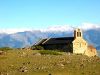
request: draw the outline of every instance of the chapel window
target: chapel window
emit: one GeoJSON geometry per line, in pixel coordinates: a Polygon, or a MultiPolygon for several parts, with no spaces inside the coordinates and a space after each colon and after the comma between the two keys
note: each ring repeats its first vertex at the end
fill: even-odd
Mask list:
{"type": "Polygon", "coordinates": [[[81,32],[77,32],[77,37],[81,37],[81,32]]]}

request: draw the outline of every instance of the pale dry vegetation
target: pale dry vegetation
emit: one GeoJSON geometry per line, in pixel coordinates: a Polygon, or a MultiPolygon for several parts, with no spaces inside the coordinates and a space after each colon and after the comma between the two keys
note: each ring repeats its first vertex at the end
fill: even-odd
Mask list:
{"type": "Polygon", "coordinates": [[[5,51],[7,52],[1,55],[0,56],[0,75],[99,75],[100,73],[100,58],[98,57],[89,57],[81,55],[76,55],[68,53],[61,52],[57,52],[55,51],[53,55],[53,53],[48,51],[46,53],[43,49],[42,54],[40,50],[8,50],[10,51],[5,51]]]}

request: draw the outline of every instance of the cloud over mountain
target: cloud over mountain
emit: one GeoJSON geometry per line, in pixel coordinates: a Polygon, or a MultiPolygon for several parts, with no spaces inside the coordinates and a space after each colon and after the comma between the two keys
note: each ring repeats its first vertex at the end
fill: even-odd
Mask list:
{"type": "MultiPolygon", "coordinates": [[[[13,47],[17,48],[22,47],[30,46],[34,44],[41,39],[45,38],[60,37],[66,37],[73,36],[73,30],[78,27],[74,27],[67,25],[63,25],[61,26],[53,26],[46,29],[32,30],[34,29],[8,29],[2,30],[1,28],[0,33],[0,47],[4,47],[6,46],[13,47]]],[[[88,42],[88,43],[93,45],[98,49],[100,49],[100,26],[96,24],[86,23],[83,24],[77,28],[80,28],[84,30],[84,37],[88,42]]]]}
{"type": "Polygon", "coordinates": [[[19,32],[30,31],[35,31],[48,32],[52,32],[56,31],[54,32],[61,31],[61,32],[68,31],[72,31],[76,28],[80,28],[84,30],[95,29],[96,29],[100,28],[100,24],[87,23],[83,23],[79,26],[74,26],[76,27],[69,25],[65,24],[67,25],[56,25],[49,27],[45,29],[34,29],[30,28],[32,29],[28,28],[30,29],[26,28],[12,28],[8,29],[10,28],[6,29],[0,29],[0,33],[4,33],[11,34],[19,32]]]}
{"type": "Polygon", "coordinates": [[[4,33],[11,34],[19,32],[30,31],[33,29],[23,28],[9,28],[11,29],[7,28],[9,29],[0,29],[0,33],[4,33]]]}
{"type": "Polygon", "coordinates": [[[48,29],[41,30],[41,31],[45,32],[49,32],[52,31],[50,32],[58,31],[62,31],[60,32],[67,31],[71,31],[75,28],[69,25],[59,25],[57,26],[53,26],[46,28],[48,29]]]}
{"type": "Polygon", "coordinates": [[[96,29],[100,28],[100,24],[87,23],[81,23],[83,24],[78,27],[82,29],[84,30],[95,29],[96,29]]]}

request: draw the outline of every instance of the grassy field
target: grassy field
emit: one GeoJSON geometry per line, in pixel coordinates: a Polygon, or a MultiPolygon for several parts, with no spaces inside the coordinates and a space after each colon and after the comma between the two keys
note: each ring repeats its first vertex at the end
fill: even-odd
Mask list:
{"type": "Polygon", "coordinates": [[[44,54],[39,54],[42,52],[38,50],[10,50],[0,55],[0,75],[100,75],[100,58],[98,57],[89,57],[81,55],[77,55],[61,52],[57,54],[58,53],[55,53],[51,54],[53,53],[48,54],[50,53],[44,54]]]}

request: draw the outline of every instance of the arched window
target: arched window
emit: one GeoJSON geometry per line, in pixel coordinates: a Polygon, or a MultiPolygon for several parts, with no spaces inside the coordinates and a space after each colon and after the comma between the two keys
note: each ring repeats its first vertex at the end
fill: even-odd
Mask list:
{"type": "Polygon", "coordinates": [[[79,32],[77,32],[77,37],[79,37],[79,32]]]}
{"type": "Polygon", "coordinates": [[[81,32],[77,32],[77,37],[81,37],[81,32]]]}
{"type": "Polygon", "coordinates": [[[80,38],[81,36],[81,31],[80,33],[80,38]]]}

